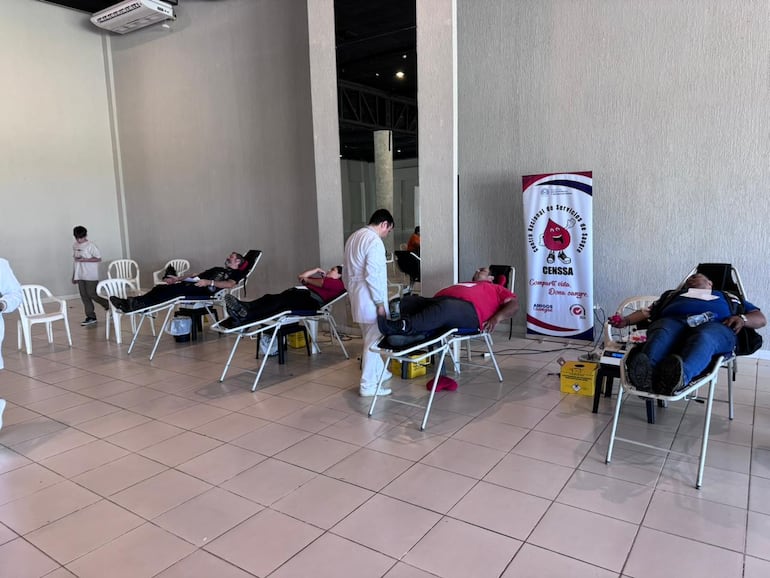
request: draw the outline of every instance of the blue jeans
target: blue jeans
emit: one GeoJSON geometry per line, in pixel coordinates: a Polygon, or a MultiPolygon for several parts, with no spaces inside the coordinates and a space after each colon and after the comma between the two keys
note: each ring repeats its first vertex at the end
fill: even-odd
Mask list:
{"type": "Polygon", "coordinates": [[[683,360],[684,383],[688,383],[708,367],[714,355],[732,352],[736,344],[736,334],[719,320],[705,323],[696,327],[689,327],[684,319],[668,318],[661,318],[651,324],[647,331],[647,340],[642,351],[647,354],[653,367],[672,354],[678,354],[683,360]]]}

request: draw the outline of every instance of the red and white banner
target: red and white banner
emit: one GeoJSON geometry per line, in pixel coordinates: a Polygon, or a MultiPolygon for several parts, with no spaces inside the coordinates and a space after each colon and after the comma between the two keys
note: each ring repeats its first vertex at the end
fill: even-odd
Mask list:
{"type": "Polygon", "coordinates": [[[526,234],[527,268],[525,279],[527,296],[526,306],[527,334],[543,335],[586,340],[593,340],[593,289],[592,172],[560,173],[523,176],[523,204],[526,234]]]}

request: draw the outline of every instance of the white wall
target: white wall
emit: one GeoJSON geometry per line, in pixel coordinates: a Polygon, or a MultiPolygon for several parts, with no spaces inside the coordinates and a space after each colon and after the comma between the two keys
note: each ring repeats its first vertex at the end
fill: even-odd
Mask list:
{"type": "Polygon", "coordinates": [[[767,192],[770,188],[770,70],[768,64],[770,5],[767,1],[685,0],[614,1],[598,0],[458,0],[461,271],[469,271],[479,263],[512,263],[518,269],[517,288],[524,287],[525,247],[521,200],[522,174],[592,169],[594,176],[595,286],[596,302],[612,312],[623,296],[657,293],[676,284],[699,261],[729,261],[739,268],[751,300],[770,311],[770,275],[768,271],[767,192]]]}
{"type": "Polygon", "coordinates": [[[0,233],[0,255],[9,259],[21,283],[42,283],[59,295],[78,293],[70,283],[72,269],[72,228],[80,223],[88,228],[90,238],[98,244],[106,261],[122,257],[109,107],[101,34],[84,26],[84,14],[31,0],[3,0],[0,22],[0,68],[3,78],[3,89],[0,93],[0,203],[2,214],[0,233]]]}
{"type": "Polygon", "coordinates": [[[157,26],[112,39],[116,103],[132,258],[157,269],[170,257],[189,258],[195,271],[220,263],[231,250],[261,249],[265,252],[253,278],[254,295],[284,288],[296,278],[297,272],[319,264],[319,240],[315,183],[309,64],[307,8],[305,0],[229,0],[222,2],[187,0],[178,6],[178,19],[168,32],[157,26]]]}

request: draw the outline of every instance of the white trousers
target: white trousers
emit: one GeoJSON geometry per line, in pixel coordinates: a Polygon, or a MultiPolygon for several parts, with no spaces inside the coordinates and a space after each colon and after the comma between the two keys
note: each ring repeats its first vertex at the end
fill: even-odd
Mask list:
{"type": "Polygon", "coordinates": [[[362,363],[362,374],[360,383],[360,387],[364,389],[375,388],[378,381],[384,365],[382,358],[378,353],[371,352],[369,348],[379,340],[381,335],[376,322],[371,324],[359,324],[362,330],[363,340],[362,363]]]}

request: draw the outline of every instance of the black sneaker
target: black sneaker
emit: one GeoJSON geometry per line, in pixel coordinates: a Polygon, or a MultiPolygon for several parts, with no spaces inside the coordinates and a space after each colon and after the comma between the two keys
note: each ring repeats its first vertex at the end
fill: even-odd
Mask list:
{"type": "Polygon", "coordinates": [[[127,299],[122,299],[116,296],[111,296],[109,299],[113,306],[122,312],[126,313],[130,311],[129,303],[127,299]]]}
{"type": "Polygon", "coordinates": [[[83,326],[88,326],[93,325],[97,323],[97,319],[92,317],[88,317],[83,321],[82,321],[80,325],[83,326]]]}
{"type": "Polygon", "coordinates": [[[377,321],[379,330],[382,335],[405,335],[409,334],[409,326],[406,319],[392,320],[388,319],[385,317],[378,316],[377,321]]]}
{"type": "Polygon", "coordinates": [[[637,390],[647,392],[652,391],[653,386],[652,373],[652,367],[648,356],[638,348],[632,350],[625,361],[628,378],[631,383],[637,390]]]}
{"type": "Polygon", "coordinates": [[[248,308],[231,294],[227,294],[224,299],[228,316],[234,320],[236,325],[242,324],[248,318],[248,308]]]}
{"type": "Polygon", "coordinates": [[[687,385],[684,380],[683,365],[683,359],[678,355],[670,355],[659,364],[657,373],[659,377],[657,384],[659,389],[655,392],[663,395],[675,395],[687,385]]]}

